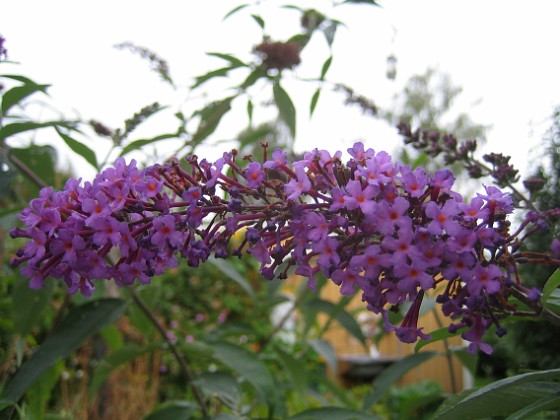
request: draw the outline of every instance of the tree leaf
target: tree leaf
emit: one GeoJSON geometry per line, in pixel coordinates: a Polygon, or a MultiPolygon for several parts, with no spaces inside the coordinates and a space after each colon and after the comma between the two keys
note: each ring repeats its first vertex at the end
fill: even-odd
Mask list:
{"type": "Polygon", "coordinates": [[[287,125],[293,138],[295,138],[296,130],[296,110],[294,105],[291,99],[285,90],[277,83],[273,87],[273,93],[274,99],[279,111],[280,117],[287,125]]]}
{"type": "Polygon", "coordinates": [[[28,335],[33,327],[37,324],[37,321],[43,317],[43,312],[48,306],[54,293],[55,283],[50,279],[45,282],[45,286],[40,290],[34,290],[29,287],[27,280],[16,271],[13,286],[12,296],[13,302],[13,319],[14,331],[24,337],[28,335]],[[31,306],[34,309],[30,310],[31,306]]]}
{"type": "Polygon", "coordinates": [[[362,407],[363,410],[368,410],[373,405],[380,400],[383,395],[389,390],[389,388],[405,374],[415,367],[423,363],[438,353],[432,352],[421,352],[423,353],[412,354],[393,364],[381,372],[372,383],[373,388],[364,400],[362,407]]]}
{"type": "Polygon", "coordinates": [[[246,4],[242,4],[229,11],[223,18],[223,20],[225,20],[237,12],[249,6],[249,4],[245,3],[246,4]]]}
{"type": "Polygon", "coordinates": [[[332,63],[333,58],[332,54],[324,63],[322,67],[320,78],[321,81],[323,81],[332,63]]]}
{"type": "Polygon", "coordinates": [[[50,85],[45,84],[41,85],[40,85],[33,82],[29,83],[25,83],[24,85],[14,87],[4,93],[1,98],[2,99],[1,106],[2,115],[4,116],[8,115],[8,111],[14,106],[22,102],[26,98],[34,93],[39,92],[46,93],[46,90],[50,85]]]}
{"type": "Polygon", "coordinates": [[[312,97],[310,105],[310,118],[313,114],[315,109],[318,102],[319,97],[321,92],[321,88],[317,88],[312,97]]]}
{"type": "Polygon", "coordinates": [[[305,304],[306,308],[323,312],[337,320],[340,324],[343,327],[365,347],[367,346],[366,339],[361,328],[355,318],[346,311],[343,306],[334,304],[332,302],[320,299],[314,299],[305,304]]]}
{"type": "Polygon", "coordinates": [[[532,417],[533,415],[541,412],[560,408],[560,392],[555,392],[555,393],[537,400],[532,404],[531,404],[509,416],[506,420],[519,420],[528,419],[532,417]]]}
{"type": "Polygon", "coordinates": [[[127,302],[121,299],[106,298],[88,302],[82,305],[72,308],[60,325],[43,343],[30,359],[24,363],[4,389],[2,399],[14,404],[23,396],[27,389],[37,381],[45,370],[59,359],[67,356],[88,338],[119,317],[125,309],[127,302]]]}
{"type": "Polygon", "coordinates": [[[64,141],[72,151],[81,156],[90,164],[96,169],[99,169],[95,152],[85,145],[71,137],[66,134],[62,133],[59,129],[55,129],[59,135],[64,141]]]}
{"type": "Polygon", "coordinates": [[[338,371],[338,367],[336,354],[331,344],[327,340],[319,339],[309,341],[309,343],[315,350],[318,353],[324,358],[326,362],[329,366],[335,373],[338,371]]]}
{"type": "Polygon", "coordinates": [[[497,415],[506,415],[514,412],[525,406],[534,403],[537,396],[542,397],[546,396],[545,390],[552,392],[559,391],[553,387],[560,384],[555,384],[543,386],[541,380],[552,380],[560,378],[560,369],[548,370],[523,374],[499,380],[467,394],[460,394],[449,403],[444,402],[435,415],[434,419],[453,419],[462,418],[467,413],[473,418],[497,415]],[[537,385],[529,388],[523,385],[537,385]]]}
{"type": "Polygon", "coordinates": [[[306,410],[295,415],[289,418],[291,420],[372,420],[381,419],[381,418],[370,413],[362,412],[340,407],[323,407],[319,408],[315,408],[306,410]]]}
{"type": "Polygon", "coordinates": [[[257,23],[261,28],[262,29],[264,30],[265,26],[265,23],[262,17],[258,15],[252,14],[251,16],[257,23]]]}
{"type": "Polygon", "coordinates": [[[241,286],[254,301],[256,298],[255,292],[247,280],[227,261],[223,259],[219,259],[214,257],[210,257],[207,261],[213,265],[217,268],[224,274],[237,283],[241,286]]]}
{"type": "Polygon", "coordinates": [[[169,401],[160,405],[151,413],[144,417],[144,420],[178,420],[176,419],[187,420],[193,418],[193,415],[199,410],[198,406],[191,402],[187,401],[169,401]]]}
{"type": "Polygon", "coordinates": [[[197,376],[198,377],[193,383],[201,389],[205,396],[209,397],[216,396],[227,405],[231,409],[237,409],[241,401],[242,395],[241,387],[235,378],[227,372],[205,372],[197,376]]]}
{"type": "Polygon", "coordinates": [[[149,144],[159,141],[169,139],[176,138],[178,137],[176,133],[168,133],[170,134],[165,134],[146,139],[141,139],[133,141],[126,145],[122,150],[119,156],[123,156],[132,151],[137,150],[149,144]]]}
{"type": "Polygon", "coordinates": [[[227,61],[231,64],[231,68],[246,67],[248,65],[239,59],[229,54],[227,54],[216,52],[210,52],[205,54],[212,56],[223,59],[227,61]]]}
{"type": "Polygon", "coordinates": [[[280,401],[278,397],[276,384],[270,372],[264,363],[260,360],[256,354],[252,353],[245,349],[227,342],[218,342],[211,345],[214,350],[214,357],[246,379],[254,388],[259,399],[267,405],[269,409],[269,417],[273,419],[273,414],[278,408],[277,406],[280,401]]]}

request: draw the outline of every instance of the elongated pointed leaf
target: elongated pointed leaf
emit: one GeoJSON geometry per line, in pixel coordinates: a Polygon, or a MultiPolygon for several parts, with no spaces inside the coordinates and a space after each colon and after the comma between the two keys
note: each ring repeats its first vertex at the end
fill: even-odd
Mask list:
{"type": "Polygon", "coordinates": [[[229,17],[241,10],[249,6],[250,5],[245,3],[238,6],[231,10],[224,16],[223,20],[225,20],[229,17]]]}
{"type": "Polygon", "coordinates": [[[217,397],[229,407],[237,410],[242,398],[242,390],[239,383],[237,381],[233,376],[226,372],[205,372],[198,376],[194,383],[196,385],[201,389],[205,396],[210,397],[217,397]]]}
{"type": "Polygon", "coordinates": [[[422,353],[412,354],[388,367],[388,368],[382,371],[372,383],[372,391],[368,394],[364,400],[362,407],[363,410],[367,410],[374,404],[379,401],[388,390],[395,383],[405,374],[415,367],[432,358],[432,357],[438,353],[432,352],[424,352],[422,353]]]}
{"type": "Polygon", "coordinates": [[[215,52],[210,52],[205,54],[216,57],[227,61],[231,64],[232,68],[235,67],[245,67],[248,65],[247,64],[232,55],[228,54],[221,53],[215,52]]]}
{"type": "Polygon", "coordinates": [[[61,324],[45,341],[29,360],[25,362],[6,386],[1,399],[15,404],[24,394],[28,388],[36,382],[47,368],[52,365],[60,358],[66,357],[76,349],[88,338],[119,317],[126,307],[126,301],[119,299],[111,299],[107,298],[88,302],[82,305],[72,308],[61,324]]]}
{"type": "Polygon", "coordinates": [[[324,63],[322,67],[320,78],[320,80],[324,80],[325,77],[332,63],[333,58],[332,54],[324,63]]]}
{"type": "Polygon", "coordinates": [[[51,85],[40,85],[33,83],[26,83],[25,85],[19,86],[14,87],[7,91],[2,95],[2,99],[1,104],[2,115],[6,116],[11,108],[16,105],[22,102],[26,98],[31,95],[38,92],[46,93],[46,89],[51,85]]]}
{"type": "Polygon", "coordinates": [[[261,28],[262,29],[264,30],[265,26],[265,23],[262,17],[258,15],[252,14],[251,16],[257,23],[261,28]]]}
{"type": "Polygon", "coordinates": [[[296,130],[296,110],[294,105],[291,99],[287,93],[278,83],[273,86],[273,93],[274,99],[279,111],[280,117],[287,125],[293,138],[295,138],[296,130]]]}
{"type": "Polygon", "coordinates": [[[315,109],[318,102],[321,91],[321,90],[319,87],[314,93],[311,100],[310,107],[310,118],[313,114],[315,109]]]}
{"type": "Polygon", "coordinates": [[[329,46],[329,48],[333,44],[337,28],[338,28],[338,22],[334,21],[330,21],[322,30],[323,33],[329,46]]]}
{"type": "Polygon", "coordinates": [[[203,75],[195,77],[195,83],[191,87],[191,89],[195,89],[213,78],[220,77],[226,77],[230,71],[238,67],[235,66],[229,66],[223,68],[217,69],[209,72],[203,75]]]}
{"type": "Polygon", "coordinates": [[[12,295],[13,303],[13,319],[15,332],[25,337],[44,315],[43,311],[48,307],[54,292],[55,284],[51,279],[47,280],[44,287],[40,290],[34,290],[29,287],[28,281],[16,271],[14,282],[12,295]]]}
{"type": "Polygon", "coordinates": [[[133,141],[126,145],[122,150],[119,156],[123,156],[132,151],[137,150],[149,144],[157,142],[163,140],[177,138],[177,133],[168,133],[170,134],[165,134],[146,139],[141,139],[133,141]]]}
{"type": "Polygon", "coordinates": [[[3,140],[7,138],[16,134],[48,127],[61,127],[72,128],[72,124],[66,121],[51,121],[39,123],[40,122],[25,121],[27,122],[17,122],[6,125],[0,128],[0,140],[3,140]]]}
{"type": "Polygon", "coordinates": [[[249,99],[247,102],[247,113],[249,121],[249,126],[253,125],[252,124],[253,118],[253,110],[254,108],[252,100],[249,99]]]}
{"type": "Polygon", "coordinates": [[[290,418],[290,420],[372,420],[381,419],[380,417],[367,413],[340,407],[323,407],[321,408],[317,408],[311,409],[298,413],[290,418]]]}
{"type": "Polygon", "coordinates": [[[496,415],[507,415],[535,402],[537,396],[544,397],[558,391],[558,384],[551,383],[544,385],[542,381],[560,379],[560,368],[546,371],[534,372],[518,375],[494,382],[486,386],[469,393],[461,398],[462,393],[458,398],[453,398],[451,404],[444,402],[434,417],[441,420],[450,419],[456,419],[467,413],[474,418],[486,417],[496,415]]]}
{"type": "Polygon", "coordinates": [[[278,409],[277,405],[280,401],[277,394],[277,389],[272,375],[264,363],[259,359],[257,355],[248,351],[241,347],[225,342],[213,343],[214,355],[215,358],[247,380],[254,388],[259,399],[269,407],[269,411],[270,417],[278,409]]]}
{"type": "Polygon", "coordinates": [[[341,4],[366,4],[381,7],[375,0],[346,0],[341,4]]]}
{"type": "Polygon", "coordinates": [[[52,396],[53,389],[57,383],[64,368],[64,363],[60,360],[53,365],[49,367],[35,384],[29,388],[26,399],[28,410],[28,414],[31,418],[40,419],[44,417],[48,402],[52,396]]]}
{"type": "Polygon", "coordinates": [[[338,366],[336,354],[331,344],[327,340],[319,339],[311,340],[309,343],[315,350],[318,353],[324,358],[327,364],[335,373],[338,371],[338,366]]]}
{"type": "Polygon", "coordinates": [[[442,327],[434,331],[431,331],[429,334],[431,338],[428,340],[419,340],[414,349],[415,353],[418,353],[420,349],[429,344],[440,341],[446,339],[454,337],[460,334],[464,329],[461,329],[454,333],[450,333],[447,327],[442,327]]]}
{"type": "Polygon", "coordinates": [[[367,345],[365,337],[361,328],[355,318],[346,311],[343,306],[334,304],[332,302],[320,299],[314,299],[306,304],[306,308],[323,312],[337,320],[342,327],[343,327],[365,347],[367,345]]]}
{"type": "Polygon", "coordinates": [[[193,418],[194,414],[199,410],[198,406],[192,402],[186,401],[169,401],[158,406],[152,413],[143,418],[145,420],[187,420],[193,418]]]}
{"type": "MultiPolygon", "coordinates": [[[[15,148],[10,148],[9,153],[25,164],[30,171],[46,185],[54,185],[56,180],[56,170],[55,166],[56,160],[56,150],[50,146],[44,146],[32,145],[28,147],[19,149],[15,148]]],[[[32,188],[39,189],[34,180],[29,180],[28,185],[32,188]]],[[[23,173],[27,176],[29,174],[23,173]]]]}
{"type": "Polygon", "coordinates": [[[234,268],[231,265],[228,261],[222,259],[218,259],[214,257],[210,257],[207,261],[216,267],[224,274],[237,283],[245,290],[250,297],[254,300],[256,299],[255,293],[253,289],[247,280],[234,268]]]}
{"type": "Polygon", "coordinates": [[[222,118],[231,108],[231,104],[234,98],[233,96],[222,100],[211,103],[202,109],[194,113],[193,116],[200,116],[200,121],[196,132],[192,137],[191,141],[195,146],[201,142],[214,132],[219,124],[222,118]]]}
{"type": "Polygon", "coordinates": [[[99,169],[95,152],[88,147],[82,143],[73,138],[57,129],[57,132],[64,141],[72,151],[81,156],[90,164],[96,169],[99,169]]]}
{"type": "Polygon", "coordinates": [[[307,388],[308,382],[308,378],[307,374],[306,369],[303,363],[289,353],[285,351],[278,347],[274,347],[276,352],[289,375],[295,387],[298,391],[303,392],[307,388]]]}
{"type": "Polygon", "coordinates": [[[510,416],[505,420],[518,420],[529,419],[536,414],[545,411],[554,410],[558,410],[560,407],[560,392],[556,392],[548,396],[541,398],[510,416]]]}
{"type": "Polygon", "coordinates": [[[553,291],[559,287],[560,285],[560,269],[557,269],[546,282],[543,288],[542,300],[543,304],[546,304],[546,302],[551,295],[553,291]]]}

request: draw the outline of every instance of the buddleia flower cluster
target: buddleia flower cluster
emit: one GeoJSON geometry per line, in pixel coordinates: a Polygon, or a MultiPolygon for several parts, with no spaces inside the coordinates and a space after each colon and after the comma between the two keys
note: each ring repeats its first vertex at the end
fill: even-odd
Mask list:
{"type": "Polygon", "coordinates": [[[13,228],[11,237],[28,239],[13,261],[16,266],[26,262],[21,271],[33,289],[40,289],[48,276],[65,281],[69,292],[91,296],[95,279],[113,279],[119,287],[150,283],[151,278],[178,264],[179,257],[195,268],[210,257],[225,258],[249,254],[260,263],[260,271],[265,279],[282,279],[294,273],[307,279],[312,288],[320,274],[333,281],[344,296],[358,292],[369,310],[382,315],[386,329],[408,344],[429,337],[418,324],[420,306],[426,294],[435,294],[444,314],[451,319],[450,331],[462,331],[462,337],[470,342],[469,350],[491,352],[491,347],[481,340],[486,330],[494,325],[499,335],[505,332],[498,321],[513,310],[510,294],[537,302],[541,293],[525,288],[518,277],[518,263],[536,260],[558,265],[552,253],[528,253],[522,249],[525,233],[545,226],[542,216],[532,211],[513,233],[507,217],[514,209],[510,195],[491,185],[467,202],[453,188],[454,176],[445,168],[434,173],[393,162],[391,156],[357,143],[347,151],[351,157],[344,165],[341,152],[314,150],[290,165],[284,152],[278,148],[269,157],[267,146],[263,144],[264,160],[241,163],[234,150],[213,163],[193,156],[140,170],[134,160],[127,164],[122,158],[96,176],[92,183],[71,178],[60,192],[46,187],[19,216],[26,228],[13,228]],[[399,326],[390,323],[388,314],[407,304],[408,310],[399,326]],[[243,232],[242,241],[231,241],[238,232],[243,232]]]}

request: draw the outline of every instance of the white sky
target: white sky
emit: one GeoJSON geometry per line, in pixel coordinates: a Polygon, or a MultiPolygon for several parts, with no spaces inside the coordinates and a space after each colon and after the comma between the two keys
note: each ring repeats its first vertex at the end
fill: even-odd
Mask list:
{"type": "MultiPolygon", "coordinates": [[[[299,31],[299,20],[296,11],[278,9],[279,5],[290,3],[303,7],[313,7],[346,23],[348,28],[339,28],[333,48],[335,58],[327,79],[345,83],[382,106],[389,106],[392,95],[400,90],[409,77],[432,67],[451,74],[452,81],[463,88],[458,111],[467,111],[475,122],[492,125],[486,149],[513,155],[513,164],[525,169],[528,161],[542,159],[540,144],[543,132],[550,126],[549,117],[555,105],[560,104],[560,2],[553,0],[526,1],[514,0],[423,0],[380,1],[382,8],[351,5],[331,8],[332,1],[263,1],[260,6],[242,11],[225,21],[222,16],[242,1],[222,0],[194,1],[178,0],[146,1],[0,0],[0,33],[6,38],[9,57],[21,65],[0,64],[0,73],[22,73],[39,82],[52,84],[50,91],[55,106],[69,116],[81,115],[84,119],[94,118],[114,127],[122,126],[124,120],[144,106],[155,101],[171,105],[171,111],[178,110],[186,97],[192,98],[182,106],[186,114],[192,113],[198,92],[189,95],[187,88],[195,77],[225,63],[203,54],[210,51],[230,53],[247,60],[251,59],[251,48],[260,42],[261,31],[248,13],[258,13],[266,20],[266,33],[280,41],[299,31]],[[125,51],[117,51],[111,46],[126,41],[150,48],[168,61],[173,77],[181,89],[175,93],[159,80],[145,62],[125,51]],[[397,80],[385,79],[386,57],[393,53],[398,59],[397,80]]],[[[327,148],[333,151],[348,148],[356,139],[363,139],[376,150],[393,150],[401,144],[393,128],[342,105],[343,97],[325,90],[312,119],[308,117],[309,100],[316,86],[287,80],[285,87],[293,98],[298,110],[297,149],[327,148]]],[[[324,38],[316,35],[304,52],[302,66],[294,72],[300,77],[316,77],[329,53],[324,38]]],[[[213,139],[231,138],[246,125],[245,100],[240,100],[232,114],[225,120],[213,139]]],[[[162,118],[130,137],[134,139],[175,130],[175,121],[162,118]]],[[[74,157],[73,168],[77,175],[89,177],[92,173],[81,159],[74,157]]],[[[211,159],[221,155],[228,145],[205,149],[211,159]]],[[[65,150],[56,136],[49,133],[39,137],[42,142],[51,142],[65,150]]],[[[105,145],[90,143],[96,151],[103,151],[105,145]]],[[[267,112],[256,109],[256,117],[267,117],[267,112]]],[[[157,151],[164,156],[166,149],[159,146],[157,151]]]]}

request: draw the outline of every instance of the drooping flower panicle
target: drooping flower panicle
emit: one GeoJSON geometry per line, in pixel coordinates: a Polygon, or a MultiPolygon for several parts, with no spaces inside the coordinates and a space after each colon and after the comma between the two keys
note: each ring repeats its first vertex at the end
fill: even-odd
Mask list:
{"type": "MultiPolygon", "coordinates": [[[[489,346],[481,342],[481,332],[498,323],[501,315],[512,309],[506,301],[512,290],[538,298],[538,293],[525,289],[517,277],[517,259],[524,258],[519,237],[525,226],[537,226],[541,217],[532,215],[513,235],[506,217],[513,209],[511,197],[491,185],[467,204],[458,193],[452,191],[453,175],[445,169],[432,174],[393,162],[387,153],[366,149],[360,142],[347,151],[353,157],[344,165],[339,151],[333,155],[322,149],[307,153],[302,160],[289,165],[282,150],[277,150],[264,163],[250,162],[245,169],[235,162],[235,153],[226,153],[214,163],[192,156],[182,163],[176,160],[140,170],[133,161],[128,164],[121,158],[90,182],[71,179],[60,193],[47,188],[19,215],[26,228],[12,230],[12,236],[29,239],[13,261],[14,265],[28,262],[21,272],[30,279],[30,288],[41,288],[47,276],[64,280],[70,293],[92,294],[95,279],[113,279],[120,286],[149,282],[152,277],[177,264],[177,258],[182,258],[195,267],[213,255],[218,259],[249,252],[261,265],[261,273],[266,279],[285,278],[292,272],[307,277],[312,288],[319,272],[341,287],[341,294],[353,294],[357,288],[369,310],[382,315],[387,329],[394,330],[402,341],[409,342],[428,337],[417,325],[419,309],[425,294],[434,289],[444,314],[454,320],[452,330],[466,327],[463,337],[471,342],[471,350],[491,351],[489,346]],[[408,302],[412,303],[400,326],[389,324],[388,312],[408,302]],[[237,231],[245,231],[244,240],[234,249],[230,242],[237,231]]],[[[551,253],[544,256],[548,262],[558,264],[551,253]]]]}

